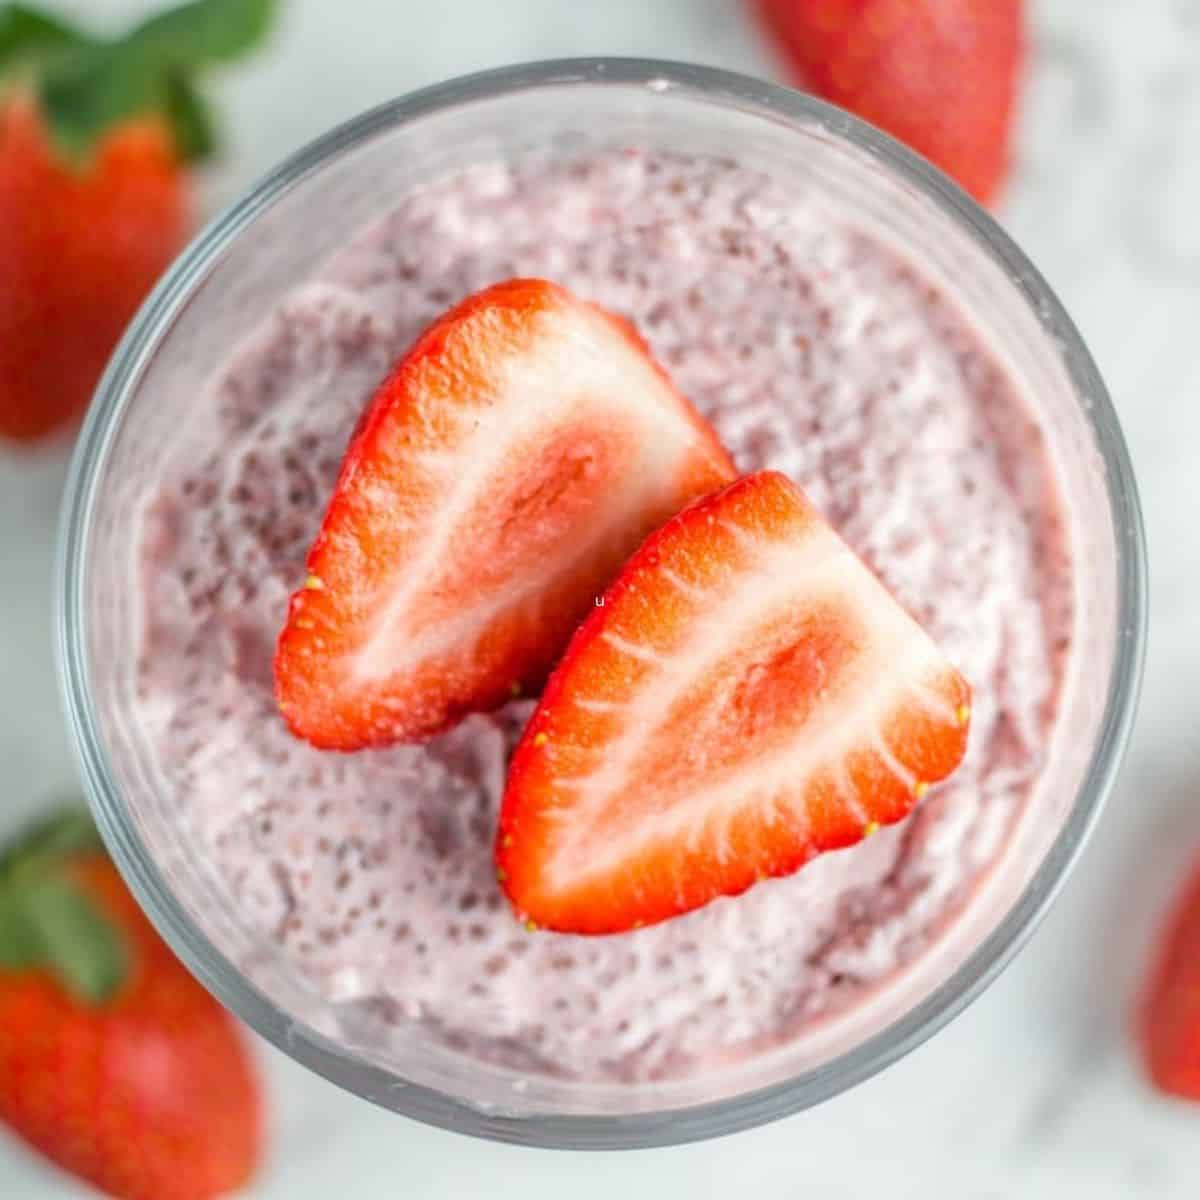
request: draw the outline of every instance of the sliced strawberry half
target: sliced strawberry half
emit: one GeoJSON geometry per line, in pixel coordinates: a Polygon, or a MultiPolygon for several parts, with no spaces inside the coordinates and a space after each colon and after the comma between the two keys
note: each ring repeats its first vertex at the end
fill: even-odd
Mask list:
{"type": "Polygon", "coordinates": [[[735,470],[713,431],[671,384],[631,325],[543,280],[512,280],[476,294],[439,320],[418,340],[377,392],[351,442],[326,515],[307,559],[308,581],[292,598],[275,662],[278,705],[293,732],[320,747],[349,750],[423,738],[444,729],[466,712],[487,709],[541,682],[595,597],[645,535],[692,499],[728,483],[735,470]]]}
{"type": "Polygon", "coordinates": [[[928,786],[953,771],[966,751],[970,694],[968,685],[927,636],[785,476],[763,471],[689,506],[647,540],[578,631],[553,676],[512,760],[500,817],[497,850],[498,875],[520,917],[540,927],[583,934],[615,933],[662,920],[747,889],[759,879],[792,873],[817,854],[857,842],[880,826],[905,817],[928,786]]]}

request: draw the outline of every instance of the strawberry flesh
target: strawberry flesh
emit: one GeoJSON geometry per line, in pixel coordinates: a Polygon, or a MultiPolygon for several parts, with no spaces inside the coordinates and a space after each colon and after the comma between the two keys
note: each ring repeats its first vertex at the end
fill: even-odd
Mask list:
{"type": "Polygon", "coordinates": [[[543,280],[511,280],[476,294],[438,321],[421,337],[379,389],[351,442],[327,514],[307,559],[308,581],[292,598],[275,663],[278,705],[294,733],[323,748],[350,750],[424,738],[445,729],[465,713],[493,708],[522,691],[539,686],[594,598],[647,533],[694,498],[726,484],[735,471],[714,433],[671,384],[629,324],[543,280]]]}
{"type": "Polygon", "coordinates": [[[583,934],[615,933],[665,919],[745,889],[764,877],[790,874],[821,852],[854,844],[880,826],[903,819],[928,786],[952,773],[966,751],[970,688],[927,636],[787,479],[775,472],[750,475],[688,507],[644,542],[573,639],[514,755],[502,805],[497,847],[498,874],[518,915],[540,927],[583,934]]]}

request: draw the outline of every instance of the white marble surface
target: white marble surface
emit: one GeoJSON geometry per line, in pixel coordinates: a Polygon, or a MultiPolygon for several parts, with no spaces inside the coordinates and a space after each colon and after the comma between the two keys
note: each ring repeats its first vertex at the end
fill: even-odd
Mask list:
{"type": "MultiPolygon", "coordinates": [[[[1150,537],[1154,617],[1143,711],[1124,777],[1081,866],[1034,942],[996,985],[951,1027],[890,1071],[815,1111],[760,1130],[701,1146],[607,1157],[520,1151],[424,1129],[351,1098],[264,1048],[276,1114],[271,1161],[253,1195],[276,1200],[473,1197],[508,1189],[527,1200],[747,1195],[822,1200],[883,1196],[896,1200],[998,1200],[1002,1197],[1178,1200],[1196,1196],[1200,1171],[1200,1109],[1159,1101],[1138,1080],[1125,1035],[1129,1003],[1149,927],[1184,859],[1200,850],[1200,609],[1193,590],[1200,576],[1200,220],[1200,0],[1034,0],[1035,40],[1017,176],[1003,217],[1061,294],[1096,354],[1124,420],[1141,481],[1150,537]]],[[[646,53],[769,73],[773,66],[731,0],[291,0],[274,54],[222,88],[236,144],[208,185],[214,201],[227,199],[288,150],[366,105],[451,74],[510,61],[570,53],[646,53]]],[[[61,453],[20,460],[0,453],[0,760],[5,779],[4,827],[75,783],[53,683],[49,620],[51,544],[64,465],[61,453]]],[[[46,1173],[7,1139],[0,1138],[0,1195],[44,1200],[80,1195],[71,1183],[46,1173]]],[[[79,0],[62,6],[103,23],[145,9],[144,0],[79,0]]]]}

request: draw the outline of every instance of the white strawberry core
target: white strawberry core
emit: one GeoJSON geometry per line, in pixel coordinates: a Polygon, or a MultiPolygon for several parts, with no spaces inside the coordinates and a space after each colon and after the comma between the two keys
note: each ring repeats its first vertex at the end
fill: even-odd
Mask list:
{"type": "MultiPolygon", "coordinates": [[[[596,561],[618,564],[631,550],[629,530],[640,530],[646,513],[654,524],[672,511],[682,469],[693,462],[701,440],[674,393],[650,363],[601,318],[584,312],[553,313],[546,320],[546,332],[523,357],[507,359],[494,374],[495,388],[485,402],[456,409],[452,449],[409,456],[409,465],[439,499],[412,516],[411,545],[416,551],[388,580],[371,633],[352,660],[351,673],[360,682],[393,678],[457,648],[468,654],[477,637],[503,613],[537,607],[559,579],[570,580],[596,561]],[[499,544],[513,555],[513,571],[486,580],[486,562],[473,547],[495,537],[496,517],[526,501],[522,485],[541,511],[518,513],[510,539],[499,544]],[[478,589],[442,602],[438,593],[445,580],[459,581],[475,555],[482,575],[478,589]],[[547,468],[560,470],[570,468],[564,485],[547,498],[536,492],[547,468]]],[[[386,509],[393,497],[381,491],[375,503],[386,509]]]]}

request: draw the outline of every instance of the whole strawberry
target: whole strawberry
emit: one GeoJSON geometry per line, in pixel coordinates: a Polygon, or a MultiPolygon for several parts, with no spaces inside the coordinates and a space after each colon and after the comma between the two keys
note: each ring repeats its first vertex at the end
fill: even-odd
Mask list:
{"type": "Polygon", "coordinates": [[[1165,925],[1153,967],[1143,995],[1137,1023],[1138,1042],[1146,1072],[1159,1091],[1200,1102],[1200,864],[1184,883],[1165,925]]]}
{"type": "Polygon", "coordinates": [[[994,202],[1008,169],[1019,70],[1023,52],[1023,0],[747,0],[781,50],[797,83],[884,129],[938,165],[983,204],[994,202]]]}
{"type": "Polygon", "coordinates": [[[110,1195],[131,1200],[199,1200],[224,1194],[246,1182],[259,1159],[262,1136],[262,1101],[252,1062],[232,1018],[186,971],[154,931],[103,852],[86,817],[68,813],[35,830],[0,859],[0,1118],[41,1154],[110,1195]]]}
{"type": "Polygon", "coordinates": [[[187,238],[192,216],[190,167],[214,149],[214,130],[195,82],[200,71],[241,54],[257,42],[268,26],[276,0],[200,0],[154,17],[118,41],[98,40],[21,4],[0,5],[0,437],[30,442],[69,424],[85,408],[106,362],[130,318],[187,238]]]}

